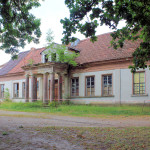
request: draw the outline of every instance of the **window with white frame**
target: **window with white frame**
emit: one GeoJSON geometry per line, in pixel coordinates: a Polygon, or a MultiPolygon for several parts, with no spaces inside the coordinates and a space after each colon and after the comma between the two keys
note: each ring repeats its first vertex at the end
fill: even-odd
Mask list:
{"type": "Polygon", "coordinates": [[[79,78],[72,78],[71,81],[71,96],[79,96],[79,78]]]}
{"type": "Polygon", "coordinates": [[[112,74],[108,75],[103,75],[102,78],[102,96],[111,96],[112,94],[112,74]]]}
{"type": "Polygon", "coordinates": [[[4,84],[0,84],[0,98],[4,98],[4,84]]]}
{"type": "Polygon", "coordinates": [[[48,54],[45,54],[44,57],[44,63],[47,63],[48,61],[48,54]]]}
{"type": "Polygon", "coordinates": [[[13,86],[14,95],[13,93],[14,98],[18,98],[19,96],[19,83],[14,83],[13,86]]]}
{"type": "Polygon", "coordinates": [[[56,59],[56,53],[51,53],[51,61],[53,62],[54,61],[55,63],[56,59]]]}
{"type": "Polygon", "coordinates": [[[94,76],[90,76],[86,77],[86,96],[95,96],[95,81],[94,76]]]}
{"type": "Polygon", "coordinates": [[[137,72],[133,74],[133,79],[134,77],[133,82],[133,94],[138,95],[142,94],[140,95],[145,94],[145,72],[137,72]]]}
{"type": "Polygon", "coordinates": [[[37,98],[39,98],[39,81],[37,81],[37,98]]]}
{"type": "Polygon", "coordinates": [[[25,98],[25,82],[23,82],[22,85],[22,98],[25,98]]]}

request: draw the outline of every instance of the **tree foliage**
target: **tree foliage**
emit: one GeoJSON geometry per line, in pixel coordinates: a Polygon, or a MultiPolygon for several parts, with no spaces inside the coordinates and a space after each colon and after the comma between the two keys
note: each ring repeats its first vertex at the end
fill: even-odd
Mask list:
{"type": "Polygon", "coordinates": [[[81,33],[87,37],[91,37],[91,41],[96,41],[95,32],[96,34],[96,28],[100,25],[108,25],[111,29],[115,29],[116,31],[112,33],[112,40],[111,45],[116,49],[123,46],[125,40],[130,40],[134,41],[140,38],[141,42],[140,45],[133,54],[133,61],[134,65],[131,67],[132,71],[141,68],[147,68],[146,62],[150,60],[150,6],[150,0],[65,0],[65,4],[66,4],[70,11],[70,18],[65,18],[60,21],[63,25],[64,31],[63,30],[64,38],[61,40],[65,43],[68,43],[70,41],[74,41],[76,37],[72,37],[72,34],[76,33],[77,31],[81,33]],[[121,29],[117,29],[118,25],[121,20],[125,20],[125,26],[121,29]]]}
{"type": "Polygon", "coordinates": [[[76,63],[75,58],[76,58],[80,55],[77,53],[73,52],[69,52],[67,49],[66,45],[61,44],[57,44],[53,42],[54,39],[53,34],[53,33],[50,29],[47,33],[46,42],[47,40],[47,46],[46,46],[48,50],[49,51],[45,51],[45,53],[49,59],[50,56],[52,60],[57,62],[66,63],[73,66],[77,66],[77,61],[76,63]]]}
{"type": "Polygon", "coordinates": [[[18,48],[20,47],[24,48],[26,41],[29,43],[33,41],[34,43],[38,43],[39,41],[39,37],[41,36],[41,32],[39,27],[40,25],[40,20],[35,18],[35,16],[29,12],[34,7],[39,7],[40,5],[39,1],[37,0],[1,0],[0,3],[0,49],[5,50],[6,53],[8,53],[12,54],[12,58],[16,58],[18,52],[18,48]]]}

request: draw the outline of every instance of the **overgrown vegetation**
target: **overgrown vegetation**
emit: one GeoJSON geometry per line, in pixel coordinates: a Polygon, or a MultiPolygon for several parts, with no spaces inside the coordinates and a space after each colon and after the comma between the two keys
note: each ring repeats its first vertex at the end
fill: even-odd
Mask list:
{"type": "Polygon", "coordinates": [[[62,103],[54,102],[50,103],[47,107],[43,106],[43,103],[41,102],[27,103],[19,103],[5,102],[1,103],[0,108],[0,109],[7,110],[19,111],[30,112],[44,112],[53,113],[59,115],[64,115],[79,116],[92,117],[111,116],[133,116],[150,115],[150,107],[146,105],[145,106],[141,105],[121,105],[123,106],[115,105],[106,106],[88,105],[78,105],[72,104],[68,101],[66,101],[62,103]]]}
{"type": "Polygon", "coordinates": [[[9,102],[11,102],[9,90],[7,87],[4,92],[4,101],[9,102]]]}
{"type": "Polygon", "coordinates": [[[53,38],[54,40],[52,33],[52,32],[50,29],[47,33],[46,42],[47,40],[47,51],[45,51],[45,55],[46,53],[47,58],[51,57],[51,61],[54,61],[64,63],[68,63],[68,64],[73,66],[77,66],[77,64],[75,60],[75,57],[76,59],[79,55],[79,53],[71,52],[68,51],[66,46],[62,44],[57,44],[53,42],[53,38]]]}

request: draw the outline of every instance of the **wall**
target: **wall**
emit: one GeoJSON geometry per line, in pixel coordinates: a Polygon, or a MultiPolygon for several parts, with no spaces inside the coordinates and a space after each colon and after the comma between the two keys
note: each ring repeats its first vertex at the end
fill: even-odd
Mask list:
{"type": "Polygon", "coordinates": [[[117,104],[124,103],[139,103],[150,102],[149,99],[150,101],[150,70],[148,69],[145,70],[145,74],[146,80],[145,78],[146,84],[146,94],[141,96],[137,96],[133,95],[132,90],[133,92],[133,79],[132,79],[133,77],[131,72],[130,69],[112,69],[114,70],[97,71],[93,72],[75,73],[70,76],[75,77],[79,77],[79,97],[71,97],[71,100],[76,103],[83,103],[87,104],[92,103],[119,103],[117,104]],[[102,97],[101,90],[102,81],[101,80],[101,76],[104,74],[112,74],[113,88],[113,96],[109,97],[102,97]],[[88,76],[92,76],[94,75],[95,77],[95,97],[91,97],[91,98],[85,96],[85,77],[88,76]]]}
{"type": "Polygon", "coordinates": [[[13,80],[0,82],[0,84],[4,84],[4,88],[6,89],[7,87],[9,90],[10,95],[10,99],[11,99],[16,102],[17,100],[17,102],[21,101],[24,102],[25,100],[26,99],[22,98],[22,83],[25,82],[25,79],[20,79],[22,80],[13,80]],[[19,98],[15,98],[14,100],[13,95],[13,84],[15,83],[19,83],[19,98]]]}

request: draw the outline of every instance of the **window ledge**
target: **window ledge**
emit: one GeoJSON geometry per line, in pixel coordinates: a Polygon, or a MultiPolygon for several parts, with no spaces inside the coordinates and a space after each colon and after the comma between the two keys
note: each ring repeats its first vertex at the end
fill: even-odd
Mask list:
{"type": "Polygon", "coordinates": [[[131,97],[144,97],[149,95],[147,94],[138,94],[140,95],[136,94],[138,95],[132,94],[131,97]]]}
{"type": "Polygon", "coordinates": [[[110,97],[114,97],[114,95],[110,95],[108,96],[71,96],[71,98],[101,98],[110,97]]]}

